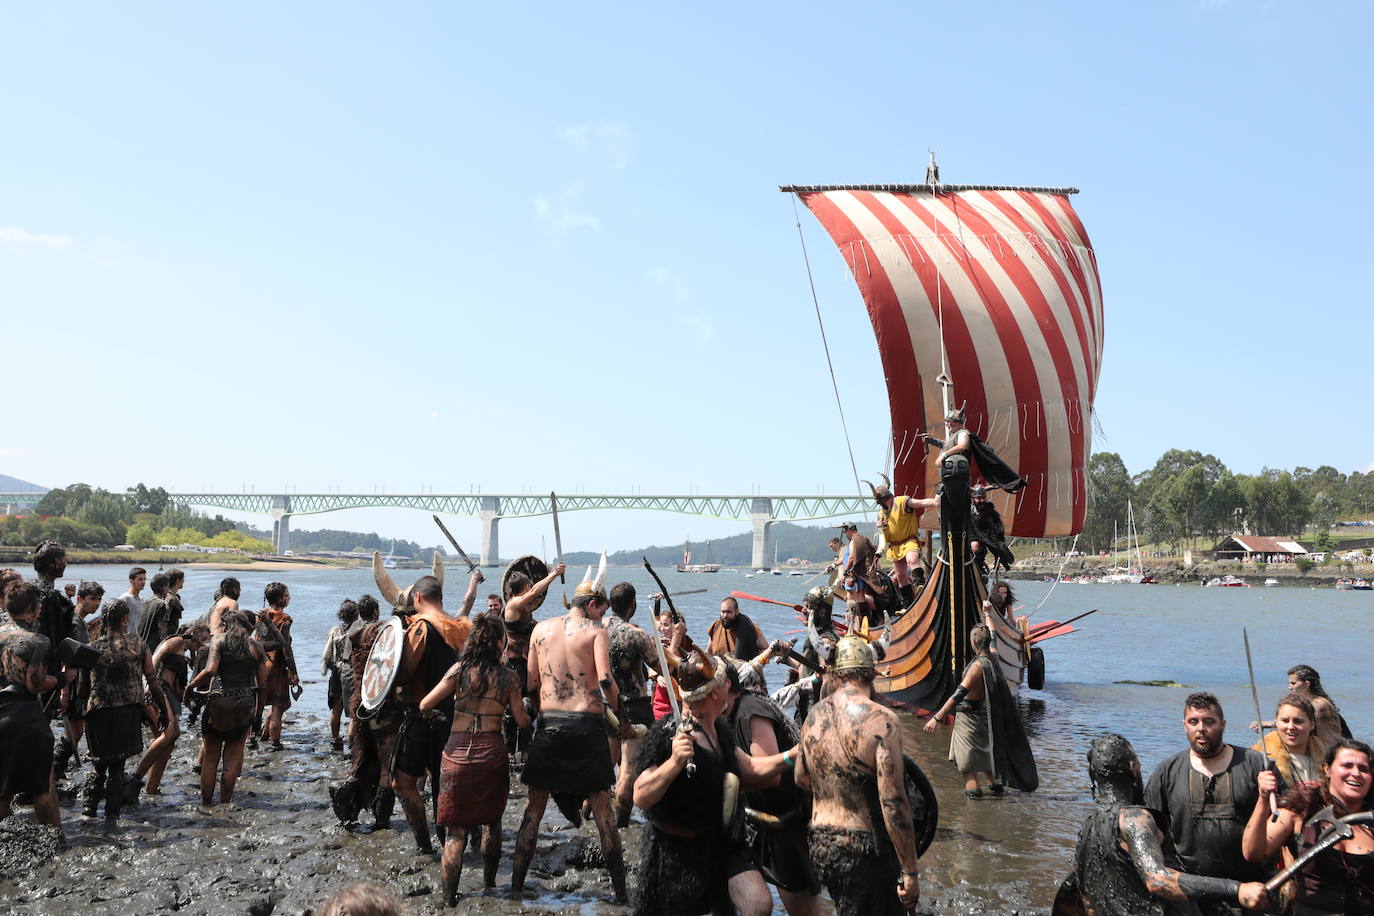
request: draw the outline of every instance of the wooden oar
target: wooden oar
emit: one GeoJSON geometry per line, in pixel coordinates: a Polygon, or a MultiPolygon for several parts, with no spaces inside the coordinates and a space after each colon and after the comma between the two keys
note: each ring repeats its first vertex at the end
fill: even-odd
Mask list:
{"type": "Polygon", "coordinates": [[[803,610],[802,605],[745,593],[741,591],[735,590],[730,593],[730,596],[737,599],[741,598],[758,602],[768,603],[791,608],[799,612],[803,610]]]}

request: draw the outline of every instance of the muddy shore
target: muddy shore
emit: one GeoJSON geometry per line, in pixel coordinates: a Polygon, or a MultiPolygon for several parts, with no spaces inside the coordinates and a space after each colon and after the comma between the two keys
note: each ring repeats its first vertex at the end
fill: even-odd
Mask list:
{"type": "MultiPolygon", "coordinates": [[[[56,854],[54,838],[34,822],[30,808],[20,808],[0,825],[0,894],[5,912],[23,916],[114,913],[163,914],[307,914],[335,890],[358,879],[388,887],[411,913],[624,914],[631,910],[614,904],[608,879],[595,865],[600,856],[593,826],[572,827],[550,803],[523,901],[509,898],[510,855],[524,800],[523,788],[516,779],[503,824],[503,858],[495,894],[482,895],[480,853],[469,845],[457,911],[442,908],[437,857],[418,855],[399,806],[390,831],[343,830],[329,808],[327,787],[346,773],[346,756],[327,748],[327,723],[314,713],[292,711],[287,718],[282,751],[250,750],[232,804],[202,810],[192,763],[196,736],[184,733],[164,779],[163,793],[124,810],[116,829],[106,833],[104,818],[83,818],[75,800],[65,797],[61,813],[69,849],[56,854]]],[[[945,914],[987,912],[986,897],[974,898],[965,884],[945,889],[924,875],[921,912],[945,914]]],[[[637,812],[634,825],[622,833],[633,894],[644,826],[637,812]]],[[[1008,913],[1046,912],[1026,905],[1026,889],[1013,882],[997,889],[1008,913]]],[[[943,829],[936,844],[961,840],[943,829]]]]}

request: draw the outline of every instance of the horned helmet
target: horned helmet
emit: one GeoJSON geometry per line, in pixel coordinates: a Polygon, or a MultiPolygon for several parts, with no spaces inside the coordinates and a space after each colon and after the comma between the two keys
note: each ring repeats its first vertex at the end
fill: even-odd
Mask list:
{"type": "Polygon", "coordinates": [[[688,703],[698,702],[710,695],[724,682],[726,675],[726,663],[721,657],[708,654],[694,645],[689,655],[683,659],[678,669],[676,679],[682,690],[683,700],[688,703]]]}
{"type": "Polygon", "coordinates": [[[605,583],[607,564],[607,556],[603,550],[595,576],[592,567],[588,567],[581,582],[577,586],[574,592],[574,598],[586,596],[596,597],[603,601],[608,601],[605,583]]]}
{"type": "MultiPolygon", "coordinates": [[[[374,579],[381,594],[396,609],[414,609],[413,594],[414,584],[403,589],[397,586],[384,564],[379,551],[373,551],[373,569],[374,579]]],[[[432,561],[432,574],[442,586],[444,579],[444,569],[441,554],[435,550],[432,561]]]]}
{"type": "Polygon", "coordinates": [[[883,479],[883,483],[875,486],[870,482],[866,480],[862,482],[868,485],[872,493],[873,498],[877,504],[881,505],[888,499],[892,497],[892,486],[890,478],[884,473],[879,472],[879,476],[883,479]]]}
{"type": "Polygon", "coordinates": [[[957,408],[951,408],[945,413],[944,420],[945,423],[956,423],[960,425],[966,425],[966,402],[957,408]]]}

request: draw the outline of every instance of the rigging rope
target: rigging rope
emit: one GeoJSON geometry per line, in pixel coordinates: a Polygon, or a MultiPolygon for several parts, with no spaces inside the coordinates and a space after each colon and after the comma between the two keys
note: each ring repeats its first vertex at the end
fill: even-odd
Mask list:
{"type": "MultiPolygon", "coordinates": [[[[814,306],[833,389],[857,492],[862,496],[862,486],[857,474],[857,468],[836,378],[818,300],[808,254],[801,225],[796,195],[792,199],[795,223],[800,242],[814,306]]],[[[865,510],[863,518],[868,519],[869,513],[865,510]]]]}
{"type": "Polygon", "coordinates": [[[1070,555],[1076,551],[1076,545],[1080,536],[1076,534],[1069,550],[1062,561],[1051,588],[1037,606],[1026,617],[1028,618],[1040,610],[1049,599],[1062,577],[1063,570],[1068,561],[1070,555]]]}

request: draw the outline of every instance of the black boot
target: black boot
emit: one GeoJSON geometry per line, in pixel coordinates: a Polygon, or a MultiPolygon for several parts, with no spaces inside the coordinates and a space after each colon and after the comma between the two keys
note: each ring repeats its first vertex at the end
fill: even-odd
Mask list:
{"type": "Polygon", "coordinates": [[[903,610],[909,608],[915,601],[914,587],[910,584],[899,586],[898,591],[903,610]]]}
{"type": "Polygon", "coordinates": [[[125,774],[123,769],[125,761],[121,760],[110,765],[105,788],[105,816],[107,821],[112,821],[117,819],[124,802],[124,792],[125,774]]]}

